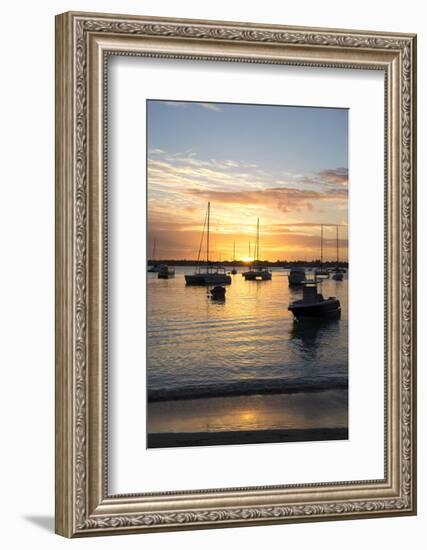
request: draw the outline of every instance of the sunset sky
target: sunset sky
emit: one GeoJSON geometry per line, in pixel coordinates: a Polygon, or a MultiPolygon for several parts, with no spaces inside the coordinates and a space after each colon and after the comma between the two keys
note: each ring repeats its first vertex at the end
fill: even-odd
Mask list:
{"type": "Polygon", "coordinates": [[[252,256],[256,235],[256,221],[260,217],[260,260],[310,260],[320,258],[320,224],[324,224],[324,260],[335,260],[335,223],[340,225],[340,259],[348,260],[348,111],[343,109],[180,102],[148,100],[147,105],[148,168],[148,238],[150,259],[155,238],[157,259],[196,259],[208,201],[211,202],[211,260],[233,260],[233,242],[236,242],[236,260],[247,260],[250,240],[252,256]]]}

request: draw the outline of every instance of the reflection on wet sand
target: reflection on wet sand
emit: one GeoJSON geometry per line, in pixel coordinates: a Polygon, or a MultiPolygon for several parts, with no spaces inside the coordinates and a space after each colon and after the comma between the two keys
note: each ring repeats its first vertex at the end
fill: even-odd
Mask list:
{"type": "Polygon", "coordinates": [[[149,403],[148,410],[148,434],[164,433],[172,443],[176,434],[185,433],[196,433],[209,442],[209,434],[212,434],[212,445],[218,432],[234,432],[234,443],[241,443],[239,432],[255,432],[252,436],[253,443],[258,442],[256,431],[260,431],[260,439],[266,441],[265,432],[273,432],[277,430],[306,430],[306,439],[310,439],[310,431],[318,429],[345,429],[347,425],[347,390],[326,390],[325,391],[288,394],[239,396],[218,398],[194,399],[149,403]]]}

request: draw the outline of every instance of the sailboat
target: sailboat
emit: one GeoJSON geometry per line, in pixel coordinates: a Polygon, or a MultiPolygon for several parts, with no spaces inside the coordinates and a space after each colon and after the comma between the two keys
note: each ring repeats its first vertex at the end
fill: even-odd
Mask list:
{"type": "Polygon", "coordinates": [[[321,278],[329,278],[329,272],[325,269],[323,267],[323,224],[321,224],[321,248],[320,252],[321,252],[320,264],[320,268],[316,269],[315,274],[321,278]]]}
{"type": "Polygon", "coordinates": [[[336,281],[342,281],[343,279],[343,274],[341,270],[339,270],[339,248],[338,229],[339,225],[336,225],[336,253],[337,257],[336,262],[336,268],[332,275],[332,279],[336,281]]]}
{"type": "Polygon", "coordinates": [[[268,269],[259,267],[259,217],[257,220],[257,236],[255,250],[254,261],[249,270],[242,274],[246,280],[261,280],[263,281],[272,279],[272,273],[268,269]]]}
{"type": "MultiPolygon", "coordinates": [[[[155,263],[152,263],[154,264],[148,267],[148,272],[153,273],[158,273],[160,270],[161,266],[155,263]]],[[[152,256],[152,260],[151,261],[155,262],[156,250],[156,239],[154,239],[152,256]]]]}
{"type": "MultiPolygon", "coordinates": [[[[251,243],[249,239],[248,246],[248,262],[247,262],[250,268],[251,268],[252,265],[251,260],[251,243]]],[[[243,278],[245,276],[245,272],[243,272],[241,274],[243,278]]]]}
{"type": "Polygon", "coordinates": [[[237,270],[235,266],[235,260],[236,262],[235,255],[235,242],[234,240],[233,247],[233,267],[231,271],[232,276],[233,275],[237,274],[237,270]]]}
{"type": "MultiPolygon", "coordinates": [[[[185,280],[187,285],[214,285],[231,284],[232,280],[230,275],[227,275],[225,268],[220,266],[215,266],[210,264],[209,255],[210,233],[210,202],[208,202],[207,215],[206,213],[205,226],[207,221],[206,255],[206,262],[204,266],[198,266],[193,274],[185,275],[185,280]]],[[[200,252],[202,247],[204,235],[204,226],[202,234],[202,241],[199,249],[198,262],[200,258],[200,252]]]]}

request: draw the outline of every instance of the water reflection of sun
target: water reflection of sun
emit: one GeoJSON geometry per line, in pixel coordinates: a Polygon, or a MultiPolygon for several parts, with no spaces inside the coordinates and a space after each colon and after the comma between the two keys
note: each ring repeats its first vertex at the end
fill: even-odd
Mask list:
{"type": "Polygon", "coordinates": [[[241,413],[241,418],[242,420],[247,422],[252,421],[255,419],[256,415],[253,411],[246,411],[241,413]]]}

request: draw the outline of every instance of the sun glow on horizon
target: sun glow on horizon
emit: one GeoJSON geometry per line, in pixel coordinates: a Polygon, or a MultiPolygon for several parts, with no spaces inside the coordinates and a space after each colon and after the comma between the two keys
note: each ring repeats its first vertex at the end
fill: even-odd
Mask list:
{"type": "Polygon", "coordinates": [[[211,202],[209,261],[238,261],[249,264],[258,256],[260,261],[315,261],[321,258],[321,225],[323,225],[323,261],[336,261],[336,227],[339,226],[339,260],[348,260],[348,127],[347,110],[337,109],[272,107],[223,104],[200,108],[200,104],[167,102],[150,100],[148,104],[148,136],[147,167],[148,207],[148,256],[152,256],[155,248],[155,259],[196,259],[206,253],[206,235],[205,231],[207,204],[211,202]],[[254,254],[259,217],[259,254],[254,254]],[[326,131],[330,139],[323,139],[326,131]]]}

